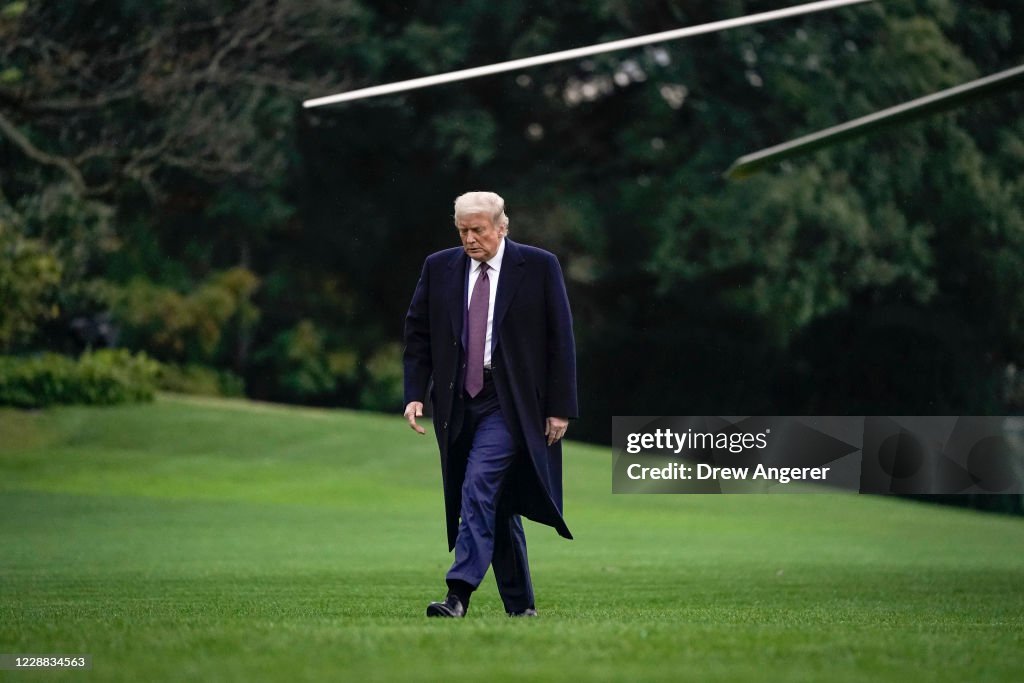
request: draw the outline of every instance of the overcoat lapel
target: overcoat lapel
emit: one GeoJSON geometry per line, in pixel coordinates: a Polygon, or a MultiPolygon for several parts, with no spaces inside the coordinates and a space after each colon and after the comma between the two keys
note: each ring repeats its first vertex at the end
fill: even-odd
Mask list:
{"type": "Polygon", "coordinates": [[[449,307],[452,329],[455,338],[461,340],[465,315],[465,307],[466,297],[465,293],[466,271],[468,256],[460,250],[448,262],[448,281],[445,285],[447,289],[446,296],[446,301],[453,302],[449,307]]]}
{"type": "Polygon", "coordinates": [[[521,253],[517,244],[506,237],[506,242],[501,273],[498,282],[498,289],[496,295],[492,331],[492,351],[496,346],[499,340],[499,333],[502,321],[525,273],[525,260],[521,253]]]}

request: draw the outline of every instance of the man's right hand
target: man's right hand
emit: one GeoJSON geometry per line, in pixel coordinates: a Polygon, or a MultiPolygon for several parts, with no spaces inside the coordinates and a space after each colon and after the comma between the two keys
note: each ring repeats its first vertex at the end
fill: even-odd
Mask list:
{"type": "Polygon", "coordinates": [[[416,423],[416,417],[423,417],[423,403],[418,401],[412,401],[405,407],[404,416],[407,420],[411,428],[420,434],[425,434],[425,429],[416,423]]]}

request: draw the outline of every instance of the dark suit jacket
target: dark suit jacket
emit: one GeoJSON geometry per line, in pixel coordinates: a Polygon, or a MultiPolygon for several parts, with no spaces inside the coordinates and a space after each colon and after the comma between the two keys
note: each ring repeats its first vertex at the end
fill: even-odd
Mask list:
{"type": "MultiPolygon", "coordinates": [[[[548,447],[544,433],[547,416],[578,418],[574,340],[571,314],[561,270],[556,257],[547,251],[515,243],[507,238],[496,296],[492,335],[492,371],[503,415],[524,456],[509,477],[502,502],[514,512],[555,528],[563,537],[572,538],[562,516],[562,474],[561,441],[548,447]]],[[[404,362],[405,402],[422,401],[429,394],[433,407],[433,420],[441,458],[449,547],[453,549],[457,534],[465,460],[465,441],[458,438],[462,420],[462,391],[465,356],[462,333],[465,322],[467,267],[470,260],[460,246],[429,255],[425,262],[406,317],[404,362]]]]}

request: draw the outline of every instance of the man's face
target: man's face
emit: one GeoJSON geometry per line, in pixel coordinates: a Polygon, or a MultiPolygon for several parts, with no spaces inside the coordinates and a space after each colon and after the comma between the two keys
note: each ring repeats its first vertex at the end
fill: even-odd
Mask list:
{"type": "Polygon", "coordinates": [[[476,213],[461,217],[457,222],[458,231],[465,251],[471,258],[477,261],[487,261],[496,255],[501,240],[505,234],[505,229],[495,227],[489,215],[482,213],[476,213]]]}

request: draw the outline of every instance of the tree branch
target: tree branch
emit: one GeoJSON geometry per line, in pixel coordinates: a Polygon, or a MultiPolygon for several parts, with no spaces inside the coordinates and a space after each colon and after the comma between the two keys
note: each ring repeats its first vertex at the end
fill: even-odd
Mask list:
{"type": "Polygon", "coordinates": [[[86,189],[86,183],[80,170],[66,158],[49,154],[35,147],[27,137],[19,131],[15,125],[0,112],[0,131],[17,147],[28,157],[39,163],[59,168],[67,175],[78,192],[83,194],[86,189]]]}

